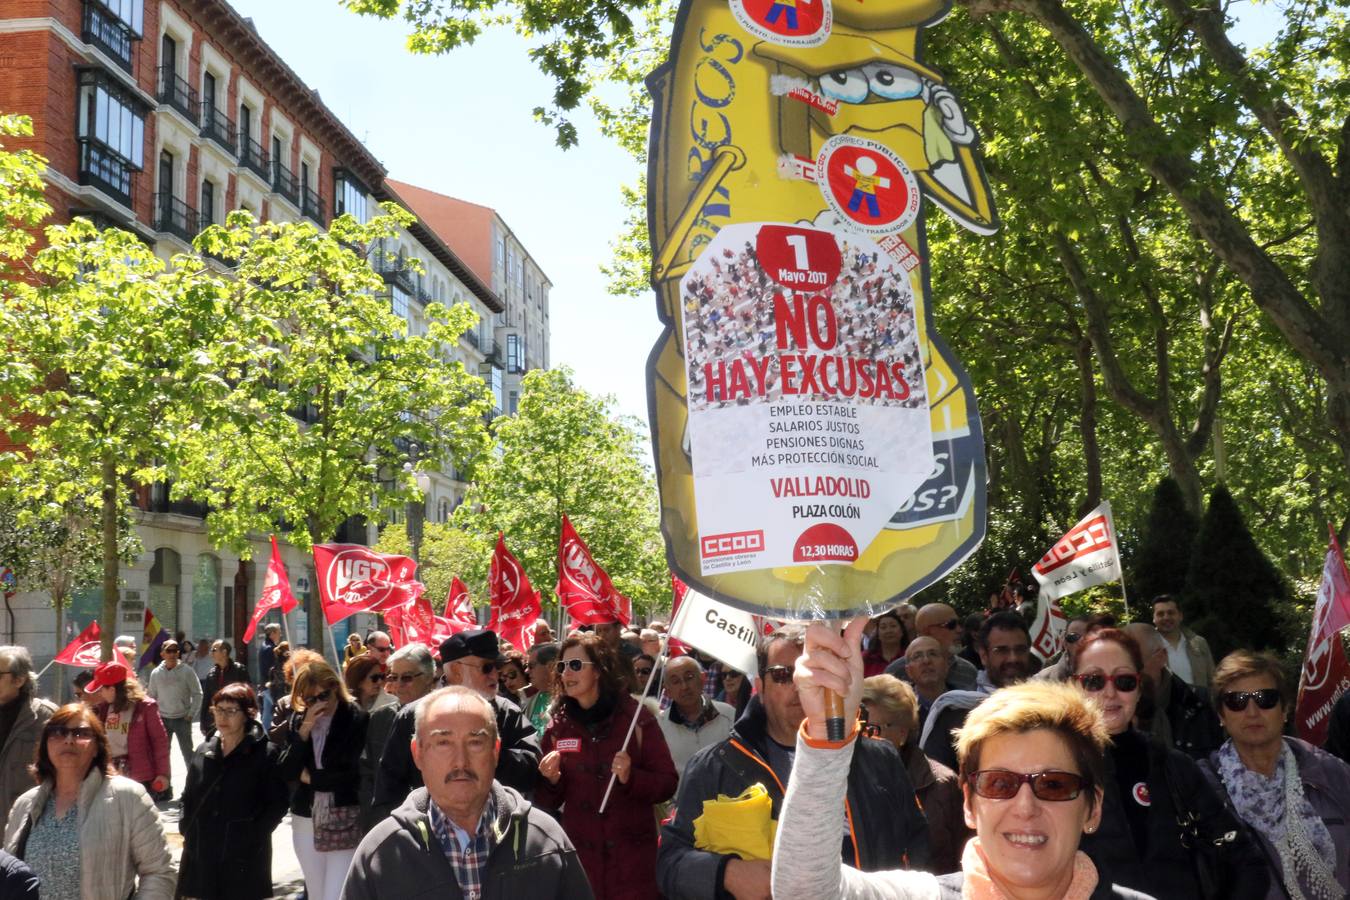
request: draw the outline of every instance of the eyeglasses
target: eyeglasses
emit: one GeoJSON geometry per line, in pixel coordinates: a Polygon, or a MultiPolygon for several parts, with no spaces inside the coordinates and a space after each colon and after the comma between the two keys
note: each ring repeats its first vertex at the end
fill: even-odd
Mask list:
{"type": "Polygon", "coordinates": [[[472,669],[476,669],[484,675],[490,674],[496,671],[498,667],[497,662],[486,662],[479,665],[458,660],[453,660],[451,664],[466,666],[472,669]]]}
{"type": "Polygon", "coordinates": [[[1246,709],[1250,700],[1255,700],[1258,707],[1263,710],[1268,710],[1277,706],[1281,700],[1281,695],[1278,689],[1270,688],[1253,691],[1233,691],[1221,693],[1221,699],[1225,707],[1234,712],[1240,712],[1246,709]]]}
{"type": "Polygon", "coordinates": [[[385,674],[376,672],[369,675],[368,680],[373,683],[382,683],[387,679],[385,674]]]}
{"type": "Polygon", "coordinates": [[[308,706],[327,701],[332,694],[332,690],[328,689],[314,695],[310,696],[304,698],[306,705],[308,706]]]}
{"type": "Polygon", "coordinates": [[[580,672],[584,666],[592,666],[596,665],[595,663],[578,659],[573,659],[569,660],[556,662],[555,669],[558,674],[562,674],[568,670],[575,672],[580,672]]]}
{"type": "Polygon", "coordinates": [[[177,649],[165,649],[161,651],[162,655],[179,655],[180,651],[177,649]]]}
{"type": "Polygon", "coordinates": [[[382,646],[376,645],[368,645],[369,651],[385,653],[392,651],[392,645],[386,645],[382,646]]]}
{"type": "Polygon", "coordinates": [[[785,685],[791,682],[793,675],[793,670],[789,667],[780,665],[768,667],[763,674],[770,679],[773,683],[780,685],[785,685]]]}
{"type": "Polygon", "coordinates": [[[1083,637],[1083,633],[1077,632],[1067,632],[1064,637],[1064,642],[1067,644],[1073,644],[1078,642],[1083,637]]]}
{"type": "Polygon", "coordinates": [[[392,683],[405,684],[409,684],[418,678],[423,677],[425,673],[419,672],[414,673],[390,674],[385,676],[386,680],[392,683]]]}
{"type": "Polygon", "coordinates": [[[218,706],[214,705],[210,708],[214,715],[227,718],[243,714],[243,712],[239,707],[227,706],[218,706]]]}
{"type": "Polygon", "coordinates": [[[942,623],[938,626],[948,630],[954,631],[958,629],[960,624],[959,619],[954,618],[944,623],[942,623]]]}
{"type": "Polygon", "coordinates": [[[635,674],[642,678],[650,677],[653,671],[653,667],[635,667],[635,674]]]}
{"type": "Polygon", "coordinates": [[[90,727],[77,727],[55,726],[50,729],[47,735],[48,739],[67,740],[74,740],[81,743],[92,741],[95,736],[95,731],[90,727]]]}
{"type": "Polygon", "coordinates": [[[1099,673],[1090,673],[1075,676],[1085,690],[1093,693],[1102,691],[1108,682],[1112,683],[1118,692],[1131,693],[1138,688],[1140,680],[1138,673],[1125,673],[1110,675],[1099,673]]]}
{"type": "Polygon", "coordinates": [[[1069,801],[1077,798],[1082,791],[1090,786],[1090,782],[1085,778],[1074,773],[1054,770],[1027,774],[999,769],[977,771],[969,775],[967,779],[975,793],[984,798],[994,800],[1008,800],[1015,797],[1024,783],[1030,784],[1033,795],[1040,800],[1056,802],[1069,801]]]}

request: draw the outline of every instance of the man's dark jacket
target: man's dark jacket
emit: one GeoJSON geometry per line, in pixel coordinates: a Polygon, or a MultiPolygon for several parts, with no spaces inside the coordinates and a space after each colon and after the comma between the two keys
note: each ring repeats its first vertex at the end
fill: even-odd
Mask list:
{"type": "MultiPolygon", "coordinates": [[[[415,733],[415,714],[419,701],[403,706],[394,718],[376,776],[372,814],[377,822],[383,818],[406,798],[412,789],[423,786],[421,774],[412,760],[410,743],[415,733]]],[[[498,696],[490,699],[496,711],[500,751],[495,777],[496,781],[528,797],[531,793],[538,777],[538,768],[541,756],[537,733],[530,722],[516,705],[498,696]]]]}
{"type": "Polygon", "coordinates": [[[250,678],[246,668],[238,662],[231,660],[226,667],[214,666],[208,675],[202,679],[202,704],[199,717],[199,723],[205,737],[211,736],[215,731],[214,718],[211,712],[211,706],[215,693],[228,684],[239,682],[250,684],[250,678]]]}
{"type": "MultiPolygon", "coordinates": [[[[721,795],[736,797],[753,784],[762,784],[770,795],[774,819],[780,815],[785,785],[781,785],[768,764],[767,717],[759,697],[753,697],[725,741],[702,749],[691,758],[682,775],[673,816],[662,827],[657,862],[657,885],[667,900],[722,900],[731,896],[723,888],[724,867],[733,858],[695,848],[693,821],[703,813],[703,803],[721,795]]],[[[849,814],[845,863],[865,871],[924,866],[928,860],[927,822],[917,805],[904,765],[893,745],[883,740],[867,739],[859,742],[849,774],[846,798],[849,814]]]]}
{"type": "MultiPolygon", "coordinates": [[[[492,788],[498,816],[494,830],[500,835],[490,852],[483,880],[482,900],[589,900],[594,896],[575,851],[558,822],[536,808],[515,791],[494,781],[492,788]]],[[[350,866],[341,896],[345,900],[365,900],[425,897],[454,898],[463,896],[453,870],[432,831],[428,815],[429,793],[420,787],[363,839],[350,866]]]]}

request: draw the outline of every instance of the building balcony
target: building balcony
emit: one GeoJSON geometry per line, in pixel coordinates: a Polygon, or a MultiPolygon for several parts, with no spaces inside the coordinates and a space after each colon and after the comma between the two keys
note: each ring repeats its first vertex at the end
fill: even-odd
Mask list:
{"type": "Polygon", "coordinates": [[[157,98],[160,104],[175,110],[187,118],[192,125],[199,126],[200,108],[196,90],[186,81],[177,75],[176,71],[171,67],[162,66],[158,70],[158,81],[157,98]]]}
{"type": "Polygon", "coordinates": [[[80,184],[97,187],[126,206],[131,206],[133,179],[137,169],[130,161],[98,141],[90,139],[80,139],[79,144],[79,166],[78,179],[80,184]]]}
{"type": "Polygon", "coordinates": [[[201,136],[210,139],[228,151],[233,155],[237,152],[237,137],[235,123],[223,111],[208,102],[202,106],[202,117],[201,136]]]}
{"type": "Polygon", "coordinates": [[[82,29],[82,39],[98,48],[113,59],[129,73],[133,72],[133,42],[141,38],[136,32],[103,4],[92,0],[85,0],[83,8],[82,29]]]}
{"type": "Polygon", "coordinates": [[[484,353],[487,363],[498,369],[506,369],[502,345],[496,342],[491,348],[485,348],[484,353]]]}
{"type": "Polygon", "coordinates": [[[154,194],[154,226],[156,231],[171,234],[188,243],[193,241],[200,229],[199,217],[197,211],[167,191],[154,194]]]}
{"type": "Polygon", "coordinates": [[[307,186],[301,186],[301,210],[303,215],[311,219],[321,226],[325,224],[324,218],[325,208],[324,202],[318,193],[307,186]]]}
{"type": "Polygon", "coordinates": [[[239,158],[241,165],[252,172],[267,183],[271,183],[271,162],[269,152],[249,137],[241,136],[239,158]]]}
{"type": "Polygon", "coordinates": [[[463,339],[467,341],[472,346],[476,348],[480,347],[480,343],[477,331],[475,328],[471,328],[463,333],[463,339]]]}
{"type": "Polygon", "coordinates": [[[371,267],[383,277],[386,283],[399,288],[408,294],[412,294],[414,289],[413,275],[405,257],[387,257],[381,251],[377,250],[371,256],[371,267]]]}
{"type": "Polygon", "coordinates": [[[272,185],[275,191],[295,205],[300,206],[300,186],[293,172],[286,167],[278,160],[273,160],[273,168],[272,185]]]}

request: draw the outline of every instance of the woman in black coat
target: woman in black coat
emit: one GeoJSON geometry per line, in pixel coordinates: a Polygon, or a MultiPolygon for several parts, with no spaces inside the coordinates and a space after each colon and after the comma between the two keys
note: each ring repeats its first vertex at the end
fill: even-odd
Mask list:
{"type": "Polygon", "coordinates": [[[353,701],[342,680],[325,660],[310,662],[296,672],[290,697],[292,710],[279,757],[282,776],[295,785],[290,804],[293,845],[305,879],[308,900],[337,900],[361,834],[359,823],[359,759],[364,749],[368,715],[353,701]]]}
{"type": "Polygon", "coordinates": [[[275,749],[268,743],[258,722],[256,698],[250,685],[235,682],[217,691],[210,704],[217,732],[197,747],[187,774],[179,829],[185,840],[177,884],[178,897],[251,899],[272,897],[271,863],[272,833],[284,816],[287,805],[287,788],[278,768],[275,749]]]}
{"type": "Polygon", "coordinates": [[[1143,685],[1141,649],[1133,637],[1117,629],[1102,629],[1083,638],[1074,665],[1074,679],[1098,704],[1111,739],[1105,756],[1106,770],[1100,828],[1084,837],[1079,847],[1095,863],[1103,879],[1163,900],[1264,900],[1269,880],[1261,854],[1248,832],[1209,786],[1195,761],[1138,731],[1132,724],[1143,685]]]}

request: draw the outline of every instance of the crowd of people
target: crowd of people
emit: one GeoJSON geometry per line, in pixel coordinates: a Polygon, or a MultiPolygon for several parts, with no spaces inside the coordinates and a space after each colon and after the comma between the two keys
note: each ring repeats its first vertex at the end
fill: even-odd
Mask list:
{"type": "MultiPolygon", "coordinates": [[[[757,360],[775,355],[780,349],[809,350],[805,347],[779,348],[779,329],[785,325],[776,321],[775,296],[784,293],[790,300],[792,291],[770,277],[759,262],[755,246],[748,242],[738,253],[726,247],[720,255],[708,254],[709,271],[693,272],[682,282],[690,396],[700,408],[713,409],[740,402],[725,395],[708,402],[705,365],[750,356],[757,360]]],[[[917,331],[906,271],[888,258],[861,251],[845,242],[842,251],[842,271],[828,289],[802,287],[797,290],[824,296],[833,304],[835,327],[833,346],[819,348],[840,356],[874,360],[889,367],[899,362],[909,374],[918,371],[919,353],[917,331]]],[[[763,396],[772,401],[782,399],[781,377],[776,365],[766,368],[763,396]]],[[[877,399],[877,404],[911,407],[922,403],[921,383],[905,400],[877,399]]],[[[816,329],[829,328],[822,320],[813,324],[816,329]]],[[[813,399],[828,399],[827,393],[813,399]]]]}
{"type": "Polygon", "coordinates": [[[396,645],[384,631],[352,637],[339,664],[266,629],[256,684],[225,641],[167,641],[145,682],[118,656],[81,678],[81,700],[59,707],[35,695],[31,658],[22,646],[0,647],[1,898],[261,898],[273,896],[272,835],[286,817],[308,900],[418,896],[707,900],[759,898],[1226,898],[1330,900],[1350,891],[1350,699],[1336,705],[1325,749],[1289,735],[1293,691],[1277,659],[1238,649],[1216,663],[1204,638],[1187,629],[1175,598],[1154,600],[1152,622],[1118,623],[1107,614],[1070,620],[1062,654],[1042,664],[1031,654],[1027,621],[1006,609],[961,619],[948,605],[903,606],[844,628],[786,625],[761,639],[753,672],[738,672],[698,652],[668,657],[661,622],[633,632],[612,623],[576,629],[557,640],[543,621],[529,650],[518,651],[484,628],[459,632],[435,648],[396,645]],[[171,739],[188,763],[178,802],[182,855],[175,864],[159,809],[171,798],[171,739]],[[847,737],[830,740],[824,691],[844,698],[847,737]],[[192,717],[201,717],[203,741],[191,746],[192,717]]]}

